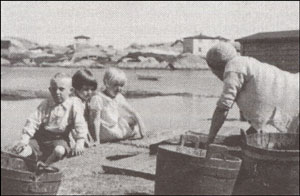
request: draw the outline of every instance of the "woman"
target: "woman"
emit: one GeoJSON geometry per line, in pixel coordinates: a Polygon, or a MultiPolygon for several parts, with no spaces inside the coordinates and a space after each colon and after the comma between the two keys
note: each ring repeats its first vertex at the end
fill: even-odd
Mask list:
{"type": "Polygon", "coordinates": [[[231,44],[223,43],[219,43],[208,51],[206,58],[208,64],[212,71],[224,84],[223,91],[219,100],[213,116],[208,138],[207,146],[214,141],[214,139],[225,120],[228,112],[235,102],[236,102],[244,117],[248,120],[251,125],[250,129],[245,133],[250,134],[258,131],[279,132],[299,132],[299,73],[294,74],[281,70],[274,66],[259,61],[250,57],[239,56],[234,48],[231,44]]]}

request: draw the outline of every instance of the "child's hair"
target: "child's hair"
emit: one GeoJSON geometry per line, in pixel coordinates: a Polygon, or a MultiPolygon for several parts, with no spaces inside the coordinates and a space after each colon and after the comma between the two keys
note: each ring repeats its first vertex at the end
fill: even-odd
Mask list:
{"type": "Polygon", "coordinates": [[[96,80],[90,70],[85,68],[86,69],[80,70],[79,70],[73,75],[72,80],[72,85],[76,90],[80,90],[84,85],[91,86],[93,87],[93,90],[96,90],[98,85],[96,80]]]}
{"type": "Polygon", "coordinates": [[[50,86],[54,86],[52,85],[57,81],[55,80],[62,79],[68,79],[70,82],[71,84],[72,80],[72,79],[70,75],[62,72],[60,72],[56,73],[51,79],[50,82],[50,86]]]}
{"type": "Polygon", "coordinates": [[[108,85],[114,84],[118,84],[123,85],[127,82],[127,78],[125,74],[122,70],[115,68],[109,68],[105,71],[103,79],[104,84],[110,84],[108,85]]]}

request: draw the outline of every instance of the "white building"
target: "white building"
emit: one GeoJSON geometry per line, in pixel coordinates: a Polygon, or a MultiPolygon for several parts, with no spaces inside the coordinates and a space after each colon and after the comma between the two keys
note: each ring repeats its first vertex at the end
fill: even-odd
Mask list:
{"type": "Polygon", "coordinates": [[[90,42],[90,37],[82,35],[74,37],[75,41],[74,45],[74,49],[76,50],[80,49],[79,50],[84,48],[88,48],[90,45],[89,40],[90,42]]]}
{"type": "Polygon", "coordinates": [[[226,42],[230,40],[227,39],[219,36],[215,37],[212,37],[201,34],[200,35],[189,37],[185,37],[183,43],[183,52],[186,53],[191,53],[197,55],[206,56],[207,51],[213,46],[219,42],[222,41],[226,42]]]}

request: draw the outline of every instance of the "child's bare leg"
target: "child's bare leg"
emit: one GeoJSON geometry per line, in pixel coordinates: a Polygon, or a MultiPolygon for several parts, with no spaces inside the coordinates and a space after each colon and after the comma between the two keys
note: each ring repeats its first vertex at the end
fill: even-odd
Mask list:
{"type": "Polygon", "coordinates": [[[52,153],[47,159],[45,162],[48,166],[49,165],[61,159],[63,159],[61,158],[65,155],[66,151],[64,147],[59,145],[57,146],[56,146],[52,153]]]}
{"type": "Polygon", "coordinates": [[[130,117],[127,116],[123,118],[127,121],[128,126],[131,128],[132,132],[133,131],[131,136],[128,138],[133,138],[140,139],[135,136],[137,136],[142,138],[143,136],[141,132],[139,127],[138,127],[136,126],[138,125],[137,121],[134,117],[130,116],[130,117]],[[137,127],[137,129],[135,129],[136,127],[137,127]]]}

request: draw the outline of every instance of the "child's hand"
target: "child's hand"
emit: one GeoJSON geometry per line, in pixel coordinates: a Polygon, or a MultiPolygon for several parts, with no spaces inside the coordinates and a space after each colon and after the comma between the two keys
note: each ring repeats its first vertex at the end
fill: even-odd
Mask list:
{"type": "Polygon", "coordinates": [[[13,146],[12,151],[17,154],[20,154],[24,149],[27,145],[28,144],[26,144],[21,141],[18,142],[13,146]]]}
{"type": "Polygon", "coordinates": [[[18,154],[20,154],[29,143],[29,137],[22,136],[22,139],[15,144],[12,149],[13,151],[14,152],[18,154]]]}
{"type": "Polygon", "coordinates": [[[75,156],[82,155],[84,150],[84,141],[85,141],[84,139],[80,139],[79,141],[78,139],[75,145],[75,147],[72,151],[72,156],[75,156]]]}

